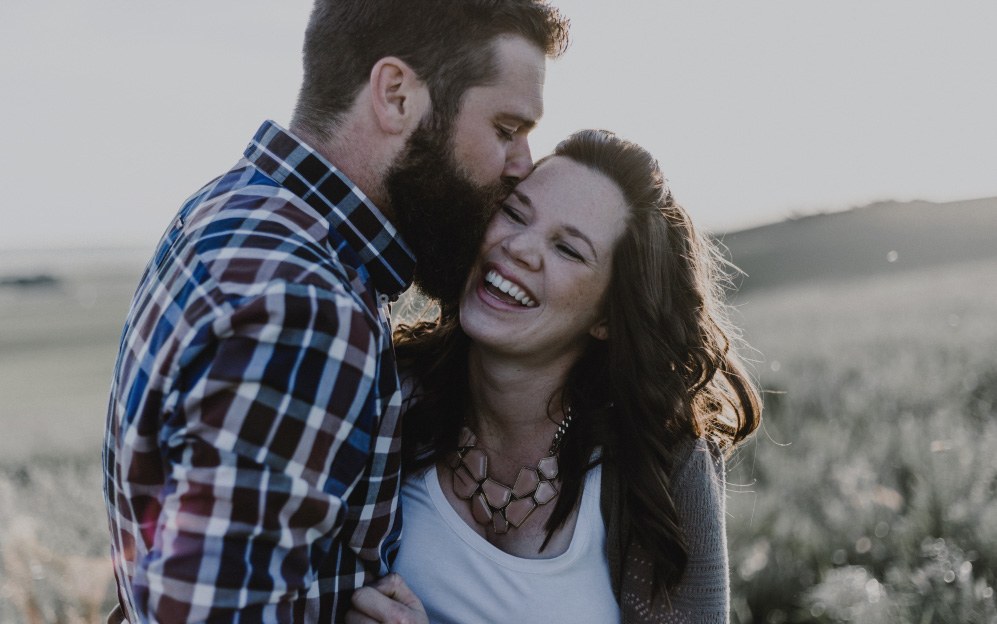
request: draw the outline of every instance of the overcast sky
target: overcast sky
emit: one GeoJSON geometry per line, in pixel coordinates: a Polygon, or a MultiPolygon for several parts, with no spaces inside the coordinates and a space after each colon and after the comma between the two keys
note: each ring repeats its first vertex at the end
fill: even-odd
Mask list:
{"type": "MultiPolygon", "coordinates": [[[[845,208],[885,199],[944,201],[997,195],[997,1],[831,0],[638,1],[562,0],[556,3],[573,21],[573,44],[564,58],[548,65],[545,117],[533,136],[534,154],[543,154],[568,133],[582,127],[607,127],[643,144],[659,158],[677,196],[702,227],[716,231],[734,229],[804,213],[845,208]]],[[[0,249],[63,245],[152,245],[183,198],[234,163],[263,118],[288,123],[300,77],[300,43],[311,0],[86,0],[1,0],[0,17],[0,113],[5,124],[0,161],[0,249]]]]}

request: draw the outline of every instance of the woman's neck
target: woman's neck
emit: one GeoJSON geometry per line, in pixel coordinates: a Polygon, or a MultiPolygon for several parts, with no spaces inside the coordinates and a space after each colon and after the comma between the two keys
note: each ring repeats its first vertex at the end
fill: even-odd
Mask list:
{"type": "Polygon", "coordinates": [[[521,361],[505,358],[484,352],[472,346],[469,353],[470,422],[483,446],[509,456],[522,456],[527,459],[545,452],[549,447],[556,425],[563,417],[560,391],[564,384],[570,363],[551,362],[541,367],[524,365],[521,361]]]}

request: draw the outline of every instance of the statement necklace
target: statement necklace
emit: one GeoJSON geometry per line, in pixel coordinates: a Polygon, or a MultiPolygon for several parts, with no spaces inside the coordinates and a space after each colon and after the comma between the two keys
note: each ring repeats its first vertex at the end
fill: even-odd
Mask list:
{"type": "Polygon", "coordinates": [[[535,467],[524,466],[520,469],[515,482],[511,487],[488,476],[488,457],[484,449],[477,447],[477,437],[466,425],[461,431],[459,445],[449,464],[453,472],[453,489],[458,498],[469,501],[473,518],[481,525],[491,526],[496,534],[505,534],[512,528],[519,528],[535,509],[553,500],[559,492],[553,483],[559,474],[558,455],[560,443],[572,419],[570,406],[565,413],[564,419],[558,425],[547,455],[538,461],[535,467]]]}

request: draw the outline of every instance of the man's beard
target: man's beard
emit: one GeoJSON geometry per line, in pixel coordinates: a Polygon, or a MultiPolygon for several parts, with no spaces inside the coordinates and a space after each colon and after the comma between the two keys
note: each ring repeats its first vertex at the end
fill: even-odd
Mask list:
{"type": "Polygon", "coordinates": [[[511,183],[500,182],[489,186],[479,186],[467,178],[455,161],[449,132],[434,130],[424,124],[415,130],[407,142],[405,150],[392,165],[385,178],[385,184],[394,224],[417,257],[414,281],[423,293],[439,302],[443,310],[455,310],[469,273],[476,259],[485,228],[498,204],[511,190],[511,183]]]}

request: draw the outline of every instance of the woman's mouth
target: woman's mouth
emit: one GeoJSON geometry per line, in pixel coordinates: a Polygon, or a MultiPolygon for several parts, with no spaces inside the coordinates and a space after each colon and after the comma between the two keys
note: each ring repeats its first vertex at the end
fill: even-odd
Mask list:
{"type": "Polygon", "coordinates": [[[496,270],[492,269],[487,271],[484,277],[485,290],[500,300],[513,304],[517,304],[524,307],[531,308],[537,306],[537,302],[523,291],[519,286],[502,277],[496,270]]]}

